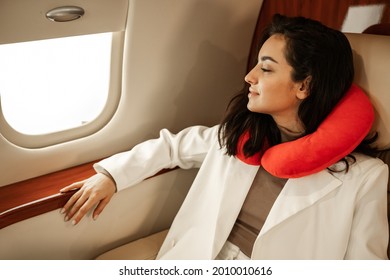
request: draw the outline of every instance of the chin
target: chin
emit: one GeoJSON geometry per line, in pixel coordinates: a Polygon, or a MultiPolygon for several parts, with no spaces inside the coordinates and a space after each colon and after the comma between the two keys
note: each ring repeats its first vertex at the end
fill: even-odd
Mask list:
{"type": "Polygon", "coordinates": [[[256,108],[255,108],[248,103],[247,105],[247,109],[251,112],[256,113],[264,113],[262,111],[256,108]]]}

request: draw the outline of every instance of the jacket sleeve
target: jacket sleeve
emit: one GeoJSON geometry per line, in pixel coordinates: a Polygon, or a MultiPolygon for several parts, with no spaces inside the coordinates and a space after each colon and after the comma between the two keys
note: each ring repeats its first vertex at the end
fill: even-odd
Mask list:
{"type": "Polygon", "coordinates": [[[120,153],[103,160],[93,166],[97,172],[108,172],[114,179],[118,191],[138,183],[162,170],[177,167],[185,169],[200,167],[210,147],[217,139],[218,125],[210,128],[203,126],[194,126],[183,130],[176,134],[172,133],[166,129],[161,130],[159,138],[146,141],[139,144],[129,151],[120,153]]]}
{"type": "Polygon", "coordinates": [[[367,170],[368,177],[363,181],[363,185],[357,198],[356,204],[349,242],[345,259],[351,259],[363,260],[374,259],[388,259],[387,254],[387,249],[389,237],[389,233],[387,215],[387,193],[388,171],[388,166],[382,163],[379,167],[376,164],[371,170],[367,170]]]}

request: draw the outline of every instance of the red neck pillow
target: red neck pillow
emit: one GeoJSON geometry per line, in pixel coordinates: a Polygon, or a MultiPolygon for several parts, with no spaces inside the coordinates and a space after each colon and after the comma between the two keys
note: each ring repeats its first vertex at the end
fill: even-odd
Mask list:
{"type": "Polygon", "coordinates": [[[314,133],[307,135],[296,140],[279,144],[258,153],[250,157],[245,157],[243,153],[243,146],[250,137],[249,133],[243,134],[238,144],[238,149],[237,158],[248,164],[255,165],[260,165],[271,174],[277,177],[284,178],[297,178],[316,173],[334,164],[352,152],[361,142],[366,137],[372,126],[374,119],[374,111],[369,99],[359,87],[352,85],[350,89],[321,124],[314,133]]]}

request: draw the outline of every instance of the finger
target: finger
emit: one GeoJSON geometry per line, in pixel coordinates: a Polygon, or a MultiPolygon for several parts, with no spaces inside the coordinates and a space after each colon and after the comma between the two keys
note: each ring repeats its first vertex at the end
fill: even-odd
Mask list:
{"type": "Polygon", "coordinates": [[[96,220],[104,209],[109,202],[111,198],[106,198],[102,200],[101,200],[97,206],[93,213],[93,219],[96,220]]]}
{"type": "Polygon", "coordinates": [[[61,193],[63,193],[77,189],[79,189],[83,186],[84,182],[85,181],[80,181],[82,182],[77,182],[65,187],[61,189],[60,190],[61,193]]]}
{"type": "MultiPolygon", "coordinates": [[[[66,221],[72,219],[75,214],[79,212],[80,208],[82,208],[86,202],[87,201],[89,200],[89,195],[87,191],[81,190],[74,195],[74,196],[79,193],[78,198],[76,195],[74,202],[75,203],[72,203],[71,207],[68,212],[65,219],[66,221]]],[[[73,198],[74,197],[70,198],[73,199],[73,198]]]]}
{"type": "MultiPolygon", "coordinates": [[[[71,196],[71,197],[63,207],[62,206],[61,213],[63,214],[69,211],[81,196],[82,195],[82,191],[80,190],[71,196]]],[[[68,212],[67,217],[69,214],[68,212]]]]}
{"type": "Polygon", "coordinates": [[[81,220],[88,212],[93,206],[97,204],[98,200],[93,198],[93,196],[92,196],[88,198],[78,210],[73,217],[72,224],[74,225],[78,224],[81,220]]]}

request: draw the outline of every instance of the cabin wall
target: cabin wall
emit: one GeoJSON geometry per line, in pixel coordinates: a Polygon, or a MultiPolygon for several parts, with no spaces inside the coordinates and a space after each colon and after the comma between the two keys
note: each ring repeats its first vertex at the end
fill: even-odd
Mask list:
{"type": "MultiPolygon", "coordinates": [[[[16,144],[5,135],[0,135],[0,187],[109,156],[115,153],[129,149],[141,141],[158,136],[159,129],[167,127],[174,132],[191,125],[213,125],[218,123],[229,99],[242,87],[252,38],[262,0],[246,0],[245,5],[235,0],[130,0],[124,21],[123,42],[123,63],[121,67],[121,77],[114,79],[120,83],[113,87],[121,91],[117,109],[111,119],[98,130],[90,135],[62,143],[40,148],[26,148],[16,144]]],[[[105,251],[135,239],[169,227],[189,188],[197,170],[176,170],[147,180],[134,187],[117,193],[97,221],[93,221],[90,213],[76,226],[64,221],[59,209],[10,225],[0,230],[0,259],[91,259],[105,251]]],[[[0,0],[1,9],[16,3],[22,7],[26,0],[6,1],[0,0]]],[[[53,1],[41,0],[52,5],[53,1]]],[[[55,5],[66,1],[58,0],[55,5]]],[[[92,5],[94,1],[86,1],[92,5]]]]}
{"type": "MultiPolygon", "coordinates": [[[[247,0],[244,5],[237,0],[188,0],[184,1],[170,0],[131,0],[128,4],[128,11],[117,16],[125,16],[124,47],[121,79],[115,79],[119,84],[115,86],[121,91],[118,108],[109,122],[91,135],[59,144],[41,148],[24,148],[14,143],[4,135],[0,135],[0,186],[2,186],[108,156],[115,153],[129,149],[140,141],[157,136],[160,129],[166,127],[175,132],[187,126],[200,124],[212,126],[218,122],[231,96],[241,88],[246,70],[247,58],[256,21],[262,2],[258,0],[247,0]]],[[[1,1],[1,11],[13,4],[22,6],[29,1],[1,1]]],[[[19,9],[20,18],[24,18],[23,13],[31,13],[34,9],[19,9]]],[[[11,25],[6,22],[7,18],[2,18],[2,27],[11,25]]],[[[42,1],[54,6],[53,1],[42,1]]],[[[60,5],[62,1],[55,1],[60,5]]]]}
{"type": "Polygon", "coordinates": [[[171,223],[188,191],[191,182],[197,170],[176,170],[171,172],[149,179],[133,187],[120,192],[114,196],[96,221],[93,220],[90,212],[78,225],[74,226],[69,222],[64,222],[64,218],[59,209],[10,225],[0,230],[0,260],[32,260],[36,259],[53,260],[69,260],[92,259],[105,252],[131,241],[168,228],[171,223]]]}

